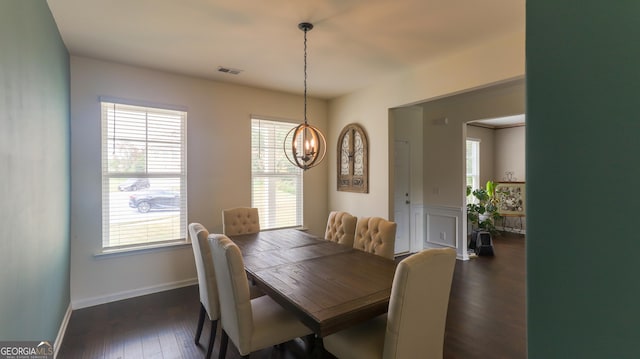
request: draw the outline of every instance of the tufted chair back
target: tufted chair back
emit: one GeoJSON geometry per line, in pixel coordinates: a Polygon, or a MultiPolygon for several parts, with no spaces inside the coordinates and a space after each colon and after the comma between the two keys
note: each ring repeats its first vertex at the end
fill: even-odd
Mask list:
{"type": "Polygon", "coordinates": [[[220,304],[222,315],[222,327],[241,352],[250,351],[250,346],[253,329],[253,315],[248,282],[241,253],[238,247],[226,235],[212,234],[209,237],[209,244],[214,264],[219,288],[220,304]]]}
{"type": "Polygon", "coordinates": [[[438,249],[428,249],[406,258],[398,265],[394,278],[387,316],[387,322],[383,358],[410,358],[415,357],[415,353],[420,353],[422,358],[442,358],[448,305],[452,280],[456,259],[456,251],[451,248],[440,248],[438,249]]]}
{"type": "Polygon", "coordinates": [[[218,296],[218,291],[211,251],[208,244],[208,239],[209,233],[206,228],[199,223],[192,223],[188,226],[191,239],[195,259],[199,288],[200,300],[208,315],[211,321],[220,319],[220,312],[218,296]]]}
{"type": "Polygon", "coordinates": [[[357,218],[346,212],[331,211],[329,215],[327,223],[327,226],[324,238],[327,240],[335,242],[349,246],[353,246],[354,241],[357,218]]]}
{"type": "Polygon", "coordinates": [[[254,299],[250,299],[250,289],[241,252],[238,246],[223,234],[210,234],[208,240],[212,255],[219,291],[219,296],[221,312],[221,325],[222,331],[219,349],[219,358],[225,358],[228,339],[232,341],[243,358],[249,358],[249,353],[289,341],[299,337],[310,335],[312,331],[306,326],[291,312],[266,295],[254,299]]]}
{"type": "Polygon", "coordinates": [[[354,244],[354,248],[385,257],[390,259],[394,259],[394,253],[395,239],[397,224],[379,217],[364,217],[358,219],[356,229],[354,244]]]}
{"type": "Polygon", "coordinates": [[[205,316],[206,314],[211,322],[211,328],[208,347],[205,358],[209,359],[214,345],[217,325],[221,315],[216,278],[212,256],[208,240],[209,233],[207,229],[199,223],[190,223],[188,227],[195,259],[199,289],[200,301],[200,312],[197,329],[195,335],[194,342],[198,346],[204,323],[205,316]]]}
{"type": "Polygon", "coordinates": [[[326,350],[338,358],[361,359],[391,359],[418,358],[442,359],[446,320],[451,286],[456,260],[456,251],[451,248],[441,248],[437,249],[428,249],[408,257],[399,263],[394,276],[387,314],[379,316],[373,319],[353,326],[325,337],[323,343],[326,350]]]}
{"type": "Polygon", "coordinates": [[[258,208],[238,207],[238,208],[227,209],[222,211],[223,227],[223,233],[228,236],[256,233],[260,231],[258,208]]]}

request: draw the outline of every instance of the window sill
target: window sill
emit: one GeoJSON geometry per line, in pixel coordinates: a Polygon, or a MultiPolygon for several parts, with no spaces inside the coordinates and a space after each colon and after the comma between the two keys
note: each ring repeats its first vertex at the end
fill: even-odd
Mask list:
{"type": "Polygon", "coordinates": [[[181,240],[172,242],[143,245],[132,247],[104,249],[100,252],[94,254],[94,257],[98,259],[142,254],[164,251],[182,248],[183,247],[191,247],[191,242],[186,240],[181,240]]]}

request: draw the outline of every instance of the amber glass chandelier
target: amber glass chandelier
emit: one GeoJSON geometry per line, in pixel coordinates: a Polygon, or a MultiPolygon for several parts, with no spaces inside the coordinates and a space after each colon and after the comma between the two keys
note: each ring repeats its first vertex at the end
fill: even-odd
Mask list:
{"type": "Polygon", "coordinates": [[[284,149],[287,159],[296,166],[304,170],[314,167],[322,161],[326,153],[326,139],[320,130],[316,127],[308,124],[307,113],[307,32],[313,29],[313,25],[305,22],[299,24],[298,28],[304,32],[304,123],[297,126],[287,133],[284,142],[284,149]]]}

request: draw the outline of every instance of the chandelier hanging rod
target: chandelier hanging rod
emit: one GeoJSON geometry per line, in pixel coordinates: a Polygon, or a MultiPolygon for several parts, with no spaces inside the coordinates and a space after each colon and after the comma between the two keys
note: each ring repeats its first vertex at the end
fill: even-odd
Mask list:
{"type": "Polygon", "coordinates": [[[326,153],[326,139],[320,130],[316,127],[308,124],[307,109],[307,32],[313,29],[313,24],[306,22],[298,23],[298,28],[304,32],[304,122],[291,130],[285,137],[284,144],[284,151],[287,158],[292,164],[304,170],[317,166],[323,160],[326,153]]]}
{"type": "Polygon", "coordinates": [[[307,122],[307,32],[313,29],[313,24],[306,22],[298,24],[298,28],[304,32],[304,119],[305,125],[307,122]]]}

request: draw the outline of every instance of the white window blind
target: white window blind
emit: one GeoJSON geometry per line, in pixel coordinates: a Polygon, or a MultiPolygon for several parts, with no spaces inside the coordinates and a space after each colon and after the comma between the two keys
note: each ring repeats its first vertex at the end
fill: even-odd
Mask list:
{"type": "Polygon", "coordinates": [[[283,147],[285,135],[297,124],[259,119],[252,119],[252,207],[258,208],[259,212],[261,228],[266,229],[301,226],[303,217],[303,171],[289,162],[285,155],[283,147]]]}
{"type": "Polygon", "coordinates": [[[186,118],[186,112],[168,109],[145,107],[102,101],[102,192],[103,248],[123,247],[144,245],[161,242],[182,240],[186,239],[186,118]]]}

